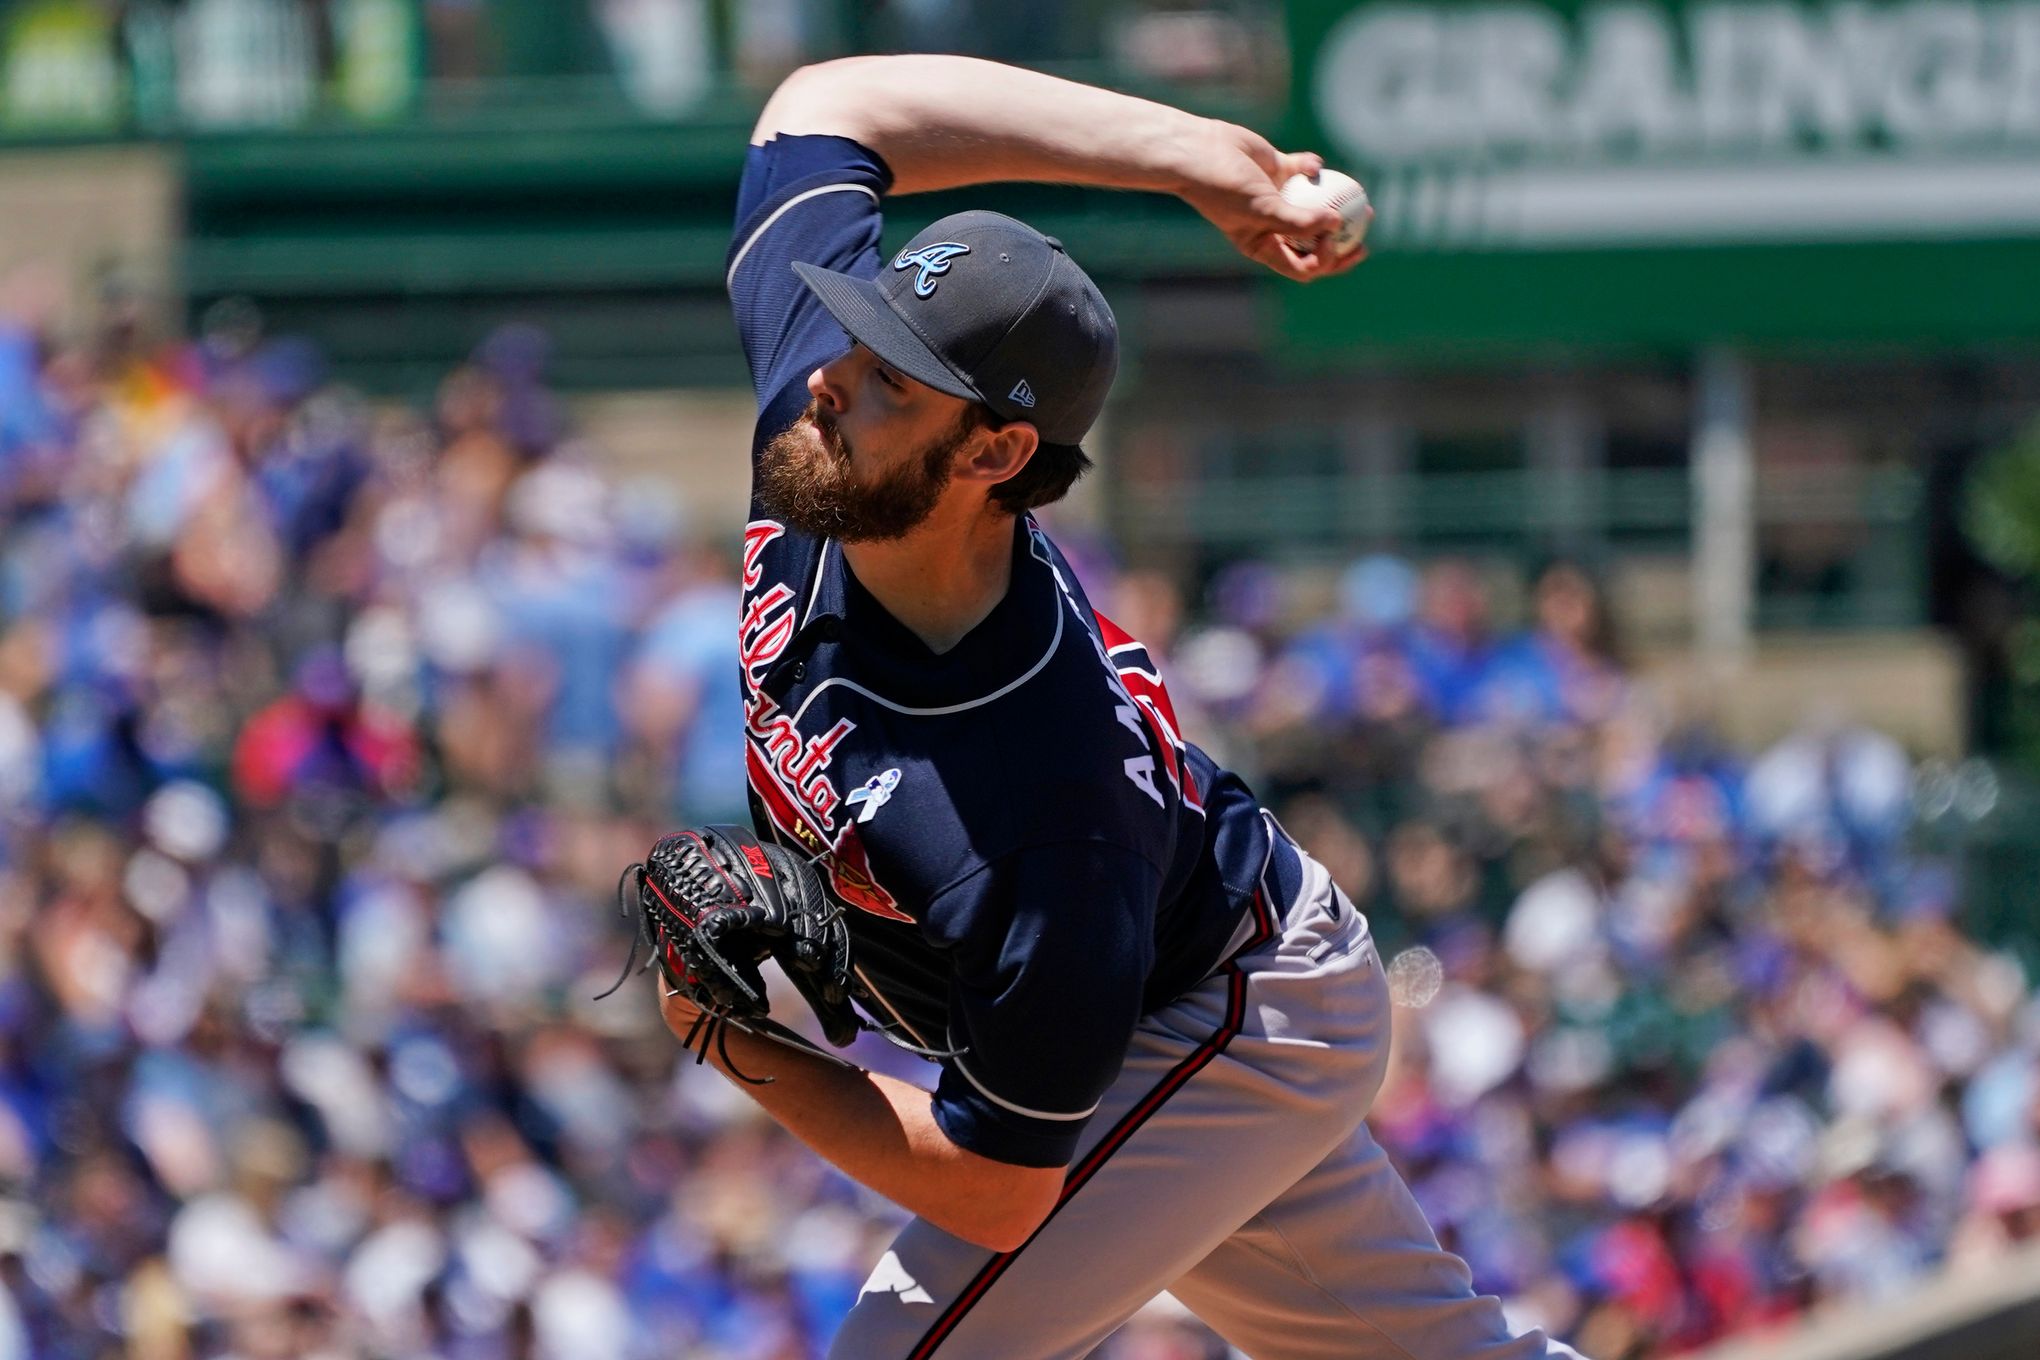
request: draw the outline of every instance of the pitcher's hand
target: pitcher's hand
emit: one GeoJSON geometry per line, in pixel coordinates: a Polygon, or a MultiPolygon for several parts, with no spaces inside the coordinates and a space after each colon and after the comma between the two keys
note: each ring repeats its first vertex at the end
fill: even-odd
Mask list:
{"type": "Polygon", "coordinates": [[[1323,167],[1322,157],[1313,152],[1283,152],[1251,129],[1207,119],[1180,155],[1185,181],[1177,193],[1226,235],[1243,254],[1294,280],[1308,282],[1345,273],[1366,257],[1365,247],[1339,259],[1296,250],[1285,237],[1311,238],[1340,228],[1339,212],[1332,207],[1311,208],[1284,201],[1279,187],[1295,174],[1313,175],[1323,167]]]}

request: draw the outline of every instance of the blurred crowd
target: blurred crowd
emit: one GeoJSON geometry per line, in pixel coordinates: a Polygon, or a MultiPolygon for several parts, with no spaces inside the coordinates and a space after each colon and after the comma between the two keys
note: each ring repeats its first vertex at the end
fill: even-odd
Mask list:
{"type": "MultiPolygon", "coordinates": [[[[0,1360],[672,1357],[789,1360],[818,1355],[899,1217],[779,1134],[738,1089],[678,1062],[642,984],[594,1002],[623,960],[615,872],[674,823],[744,815],[730,543],[690,520],[672,487],[609,480],[545,384],[546,338],[507,327],[442,382],[429,409],[367,403],[332,381],[318,352],[224,306],[190,343],[149,342],[136,314],[115,306],[87,339],[61,342],[20,297],[0,302],[0,725],[0,1360]]],[[[1073,541],[1094,598],[1165,654],[1192,729],[1242,769],[1376,922],[1400,996],[1397,1069],[1373,1124],[1480,1285],[1602,1360],[1668,1355],[1832,1298],[1872,1297],[2040,1234],[2040,1013],[2017,966],[1963,938],[1952,876],[1908,848],[1917,772],[1893,742],[1832,716],[1747,759],[1661,712],[1629,672],[1592,572],[1561,561],[1534,574],[1519,610],[1496,604],[1499,576],[1469,561],[1362,558],[1340,577],[1335,605],[1300,617],[1283,573],[1238,563],[1192,591],[1073,541]]],[[[1226,1351],[1164,1301],[1100,1352],[1122,1360],[1200,1360],[1226,1351]]]]}
{"type": "MultiPolygon", "coordinates": [[[[1343,571],[1328,616],[1287,627],[1282,579],[1263,564],[1235,564],[1211,582],[1208,613],[1175,639],[1174,664],[1235,762],[1371,916],[1400,1001],[1395,1069],[1371,1119],[1443,1238],[1520,1322],[1543,1325],[1604,1360],[1680,1353],[1834,1300],[1885,1300],[1933,1272],[1985,1262],[2040,1234],[2040,1009],[2019,963],[1964,936],[1952,867],[1915,849],[1916,807],[1946,793],[1946,767],[1915,765],[1895,741],[1828,711],[1753,756],[1728,750],[1703,721],[1677,716],[1626,665],[1604,593],[1590,570],[1565,559],[1500,582],[1465,560],[1365,557],[1343,571]]],[[[1168,632],[1172,613],[1158,582],[1129,582],[1129,602],[1168,632]]]]}

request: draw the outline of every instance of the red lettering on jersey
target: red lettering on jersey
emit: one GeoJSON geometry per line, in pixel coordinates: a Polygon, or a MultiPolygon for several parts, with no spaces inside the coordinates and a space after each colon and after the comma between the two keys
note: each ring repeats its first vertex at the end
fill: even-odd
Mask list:
{"type": "Polygon", "coordinates": [[[763,734],[767,753],[771,758],[776,769],[785,775],[801,748],[800,733],[790,717],[777,715],[768,718],[763,734]]]}
{"type": "Polygon", "coordinates": [[[740,661],[753,686],[762,681],[764,671],[783,653],[795,632],[795,617],[790,605],[793,597],[791,589],[779,583],[769,591],[748,603],[739,623],[740,661]]]}
{"type": "Polygon", "coordinates": [[[774,521],[762,520],[750,522],[745,528],[742,567],[742,583],[745,590],[755,589],[762,581],[762,570],[759,564],[763,550],[775,539],[785,532],[784,526],[774,521]]]}
{"type": "MultiPolygon", "coordinates": [[[[745,683],[746,767],[749,782],[772,825],[798,849],[827,868],[834,894],[851,906],[886,918],[909,922],[914,920],[876,880],[854,825],[832,830],[843,799],[826,774],[837,748],[856,727],[850,719],[840,719],[826,732],[805,741],[795,722],[761,687],[767,670],[784,654],[797,629],[797,607],[793,589],[778,581],[746,602],[739,625],[740,662],[745,683]]],[[[748,594],[763,584],[762,553],[784,531],[784,525],[762,520],[751,523],[745,530],[742,583],[748,594]]]]}
{"type": "Polygon", "coordinates": [[[825,734],[809,741],[801,758],[798,762],[782,768],[788,779],[805,793],[819,771],[826,768],[832,761],[834,749],[855,726],[849,719],[841,719],[825,734]]]}

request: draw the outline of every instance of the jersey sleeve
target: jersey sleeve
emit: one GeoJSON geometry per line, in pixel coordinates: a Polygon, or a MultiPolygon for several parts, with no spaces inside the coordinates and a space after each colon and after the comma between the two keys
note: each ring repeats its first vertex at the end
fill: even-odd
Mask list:
{"type": "Polygon", "coordinates": [[[1074,1154],[1080,1134],[1121,1066],[1142,1006],[1143,987],[1153,963],[1152,918],[1161,883],[1158,872],[1137,854],[1113,844],[1085,841],[1020,851],[996,862],[932,902],[923,927],[949,943],[953,970],[949,1042],[961,1055],[945,1060],[932,1107],[938,1124],[955,1144],[994,1160],[1026,1166],[1065,1166],[1074,1154]]]}
{"type": "Polygon", "coordinates": [[[781,135],[749,148],[739,190],[736,227],[726,263],[726,286],[760,410],[767,408],[794,380],[803,382],[811,369],[848,348],[849,338],[793,272],[792,263],[802,262],[865,276],[877,273],[882,215],[879,202],[891,186],[892,174],[880,156],[853,140],[835,136],[781,135]]]}

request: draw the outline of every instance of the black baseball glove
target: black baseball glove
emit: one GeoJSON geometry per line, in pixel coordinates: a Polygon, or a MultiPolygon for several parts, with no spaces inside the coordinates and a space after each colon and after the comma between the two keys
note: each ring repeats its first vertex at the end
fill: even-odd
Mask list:
{"type": "Polygon", "coordinates": [[[686,830],[660,839],[643,862],[626,868],[618,893],[626,915],[634,916],[639,933],[623,975],[630,975],[639,942],[648,946],[670,992],[679,994],[701,1013],[683,1042],[691,1049],[700,1037],[699,1062],[713,1040],[725,1042],[729,1024],[816,1052],[800,1035],[771,1020],[759,963],[773,957],[819,1018],[826,1039],[839,1048],[851,1042],[862,1025],[849,999],[853,988],[848,927],[811,866],[780,846],[763,844],[747,829],[725,825],[686,830]]]}

